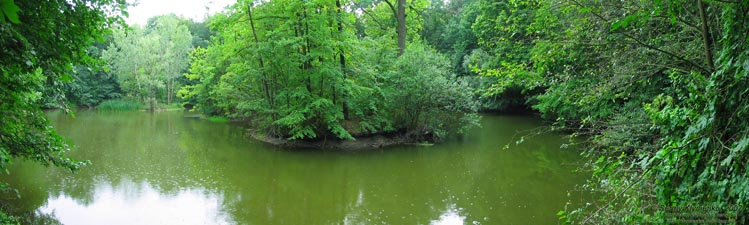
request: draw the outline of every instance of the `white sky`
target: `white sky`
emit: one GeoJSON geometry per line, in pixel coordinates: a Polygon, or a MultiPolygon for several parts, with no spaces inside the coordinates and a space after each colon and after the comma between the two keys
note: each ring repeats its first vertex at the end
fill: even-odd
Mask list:
{"type": "Polygon", "coordinates": [[[207,16],[223,10],[227,6],[236,2],[236,0],[127,0],[128,3],[138,3],[138,5],[129,7],[128,10],[129,16],[126,20],[128,24],[134,24],[145,25],[148,19],[154,16],[173,13],[187,18],[191,18],[196,21],[202,21],[207,16]]]}

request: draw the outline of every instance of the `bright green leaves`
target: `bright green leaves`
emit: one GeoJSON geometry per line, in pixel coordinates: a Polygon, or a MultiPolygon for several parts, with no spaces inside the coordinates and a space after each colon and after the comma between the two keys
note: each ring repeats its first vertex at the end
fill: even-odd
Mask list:
{"type": "Polygon", "coordinates": [[[616,32],[616,31],[627,27],[631,25],[640,26],[643,22],[647,21],[648,17],[640,14],[635,14],[633,15],[629,15],[623,18],[618,19],[614,21],[611,25],[610,31],[612,32],[616,32]]]}
{"type": "Polygon", "coordinates": [[[21,9],[15,4],[13,0],[0,0],[0,23],[4,23],[6,19],[6,18],[12,23],[18,24],[21,23],[19,19],[18,13],[21,9]]]}
{"type": "Polygon", "coordinates": [[[55,106],[64,107],[62,92],[63,81],[72,79],[69,74],[73,65],[91,62],[86,49],[91,45],[92,41],[102,37],[105,32],[106,27],[114,23],[110,15],[119,15],[105,13],[104,7],[116,12],[120,7],[119,2],[106,1],[88,1],[84,4],[74,5],[67,1],[24,1],[0,0],[0,74],[0,112],[4,113],[0,121],[0,171],[6,171],[13,158],[26,158],[44,165],[60,166],[71,170],[75,170],[86,164],[70,159],[64,155],[69,149],[68,145],[54,130],[49,124],[41,108],[43,102],[53,102],[55,106]]]}
{"type": "Polygon", "coordinates": [[[113,74],[117,75],[124,91],[129,98],[142,103],[150,103],[152,107],[157,102],[163,102],[170,104],[176,96],[180,85],[179,80],[188,66],[188,53],[192,48],[193,38],[185,24],[186,20],[173,15],[165,15],[150,19],[151,23],[146,28],[134,27],[130,29],[118,29],[114,31],[112,42],[102,57],[109,63],[113,74]]]}
{"type": "MultiPolygon", "coordinates": [[[[550,39],[546,38],[556,34],[560,18],[553,11],[548,2],[542,1],[489,1],[479,0],[477,3],[480,13],[476,18],[472,25],[473,32],[478,39],[479,49],[473,51],[466,61],[474,72],[484,77],[483,81],[495,81],[490,85],[485,85],[482,97],[486,99],[508,99],[513,96],[514,100],[504,100],[516,108],[526,108],[532,94],[540,89],[545,87],[549,76],[564,63],[567,62],[565,46],[561,46],[550,39]]],[[[502,106],[501,101],[494,100],[484,107],[493,105],[502,106]]],[[[506,107],[491,107],[490,110],[502,109],[506,107]]]]}
{"type": "Polygon", "coordinates": [[[396,69],[393,75],[386,80],[392,84],[387,85],[385,94],[387,99],[390,99],[389,106],[390,111],[397,124],[401,124],[409,131],[409,135],[418,136],[427,136],[432,139],[439,139],[449,135],[462,132],[467,128],[478,124],[478,118],[473,113],[478,110],[478,104],[472,95],[472,89],[464,82],[455,78],[449,71],[449,65],[447,59],[433,50],[419,44],[415,43],[408,47],[406,53],[398,58],[395,65],[396,69]]]}
{"type": "Polygon", "coordinates": [[[273,124],[278,126],[282,129],[286,129],[290,135],[289,140],[302,139],[315,139],[322,128],[331,132],[332,134],[341,139],[348,139],[353,140],[353,138],[339,123],[342,119],[343,115],[336,108],[332,101],[328,99],[319,98],[300,108],[291,109],[287,115],[273,122],[273,124]]]}
{"type": "Polygon", "coordinates": [[[193,97],[199,108],[208,113],[249,119],[260,129],[272,135],[293,139],[311,139],[330,134],[343,139],[350,139],[351,135],[340,125],[343,118],[341,110],[349,100],[349,82],[343,69],[348,65],[345,59],[350,54],[353,35],[352,30],[347,28],[350,23],[351,14],[344,9],[338,9],[334,1],[275,1],[256,4],[244,2],[234,5],[229,15],[216,15],[211,27],[218,32],[215,42],[205,49],[198,49],[193,52],[190,72],[187,77],[199,83],[187,87],[183,92],[182,97],[193,97]]]}
{"type": "Polygon", "coordinates": [[[544,80],[539,74],[533,71],[529,71],[528,66],[522,63],[501,62],[499,68],[493,69],[479,70],[477,69],[482,76],[491,77],[497,77],[497,82],[486,89],[485,96],[496,95],[503,93],[509,88],[516,87],[523,87],[524,90],[531,90],[535,88],[540,87],[544,80]]]}
{"type": "MultiPolygon", "coordinates": [[[[186,87],[180,92],[182,97],[193,99],[204,112],[248,120],[259,130],[280,138],[310,140],[327,138],[350,139],[354,137],[398,131],[412,135],[414,139],[436,140],[476,123],[473,90],[456,80],[443,56],[418,43],[402,57],[397,57],[393,42],[387,34],[357,37],[355,23],[366,19],[365,15],[357,15],[345,7],[349,1],[292,1],[281,0],[254,4],[243,2],[233,5],[227,15],[220,14],[213,18],[212,29],[218,32],[211,46],[193,51],[190,72],[185,76],[197,83],[186,87]]],[[[414,8],[427,7],[416,1],[409,1],[414,8]]],[[[378,6],[372,5],[368,10],[377,11],[378,6]]],[[[383,8],[383,17],[389,11],[383,8]]]]}

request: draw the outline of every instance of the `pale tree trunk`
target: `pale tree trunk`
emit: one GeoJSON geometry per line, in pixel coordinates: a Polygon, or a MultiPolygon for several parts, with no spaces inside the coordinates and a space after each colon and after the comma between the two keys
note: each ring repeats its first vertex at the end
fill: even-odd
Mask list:
{"type": "Polygon", "coordinates": [[[168,76],[167,85],[167,105],[169,105],[171,104],[174,87],[174,81],[172,77],[170,76],[168,76]]]}
{"type": "Polygon", "coordinates": [[[137,65],[134,65],[135,70],[134,73],[134,77],[136,80],[137,85],[138,89],[138,90],[137,94],[136,99],[138,99],[142,102],[145,103],[144,95],[143,97],[142,94],[142,89],[140,79],[138,75],[138,69],[137,65]]]}

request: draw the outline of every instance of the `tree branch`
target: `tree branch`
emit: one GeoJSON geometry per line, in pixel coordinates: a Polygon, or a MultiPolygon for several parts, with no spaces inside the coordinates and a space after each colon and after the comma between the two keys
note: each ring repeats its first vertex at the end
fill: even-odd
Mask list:
{"type": "MultiPolygon", "coordinates": [[[[625,32],[619,32],[624,36],[634,41],[639,45],[648,49],[656,51],[662,53],[686,63],[699,70],[700,70],[707,75],[711,74],[711,70],[707,69],[700,65],[692,61],[685,58],[664,50],[656,47],[652,45],[648,44],[625,32]]],[[[592,10],[589,12],[596,17],[607,23],[611,24],[610,20],[595,12],[592,10]]],[[[584,8],[586,6],[581,3],[575,0],[568,0],[578,6],[584,8]]]]}
{"type": "Polygon", "coordinates": [[[382,23],[373,15],[367,10],[363,8],[360,8],[364,14],[365,14],[371,18],[382,30],[388,30],[388,26],[386,26],[382,23]]]}
{"type": "Polygon", "coordinates": [[[397,15],[397,11],[393,4],[389,1],[387,0],[383,0],[390,8],[395,18],[395,15],[397,15]]]}

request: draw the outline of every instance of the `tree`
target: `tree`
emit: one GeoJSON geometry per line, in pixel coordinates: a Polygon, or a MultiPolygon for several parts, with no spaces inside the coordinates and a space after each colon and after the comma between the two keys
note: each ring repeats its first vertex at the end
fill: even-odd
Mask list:
{"type": "Polygon", "coordinates": [[[182,22],[187,20],[181,19],[173,15],[163,16],[158,18],[153,32],[159,36],[160,45],[163,52],[159,58],[160,66],[163,70],[166,82],[166,100],[167,104],[171,104],[172,100],[176,93],[177,84],[176,83],[177,79],[182,76],[188,66],[188,52],[192,50],[193,38],[189,31],[188,27],[182,22]]]}
{"type": "MultiPolygon", "coordinates": [[[[106,42],[97,42],[87,48],[87,52],[98,61],[93,65],[86,65],[80,64],[75,66],[73,71],[68,72],[73,77],[72,81],[63,84],[63,90],[67,103],[82,107],[84,106],[90,108],[98,105],[105,100],[120,98],[122,93],[117,77],[104,71],[101,67],[104,63],[100,62],[101,54],[109,44],[106,42]]],[[[50,105],[53,103],[47,102],[46,105],[50,105]]]]}
{"type": "Polygon", "coordinates": [[[70,83],[66,83],[64,87],[65,97],[69,102],[78,106],[93,107],[99,105],[102,101],[110,99],[116,99],[121,97],[121,90],[116,76],[107,73],[97,68],[79,65],[77,66],[72,74],[73,79],[70,83]]]}
{"type": "MultiPolygon", "coordinates": [[[[412,136],[414,140],[437,140],[475,123],[475,108],[469,107],[474,101],[470,95],[471,91],[463,83],[455,81],[452,73],[446,68],[441,55],[420,44],[414,44],[414,53],[402,60],[397,57],[397,48],[392,48],[392,37],[385,34],[362,38],[355,36],[357,15],[351,11],[354,1],[290,1],[280,0],[268,2],[243,1],[232,6],[226,14],[219,14],[212,18],[211,28],[218,34],[207,49],[198,48],[193,52],[190,72],[186,76],[198,84],[187,86],[180,91],[180,96],[195,102],[204,111],[250,121],[259,131],[281,138],[314,140],[331,138],[350,139],[359,136],[396,132],[412,136]],[[440,64],[423,70],[413,68],[415,57],[425,64],[440,64]],[[420,85],[445,90],[427,95],[416,94],[424,90],[420,85]],[[402,110],[408,102],[415,104],[405,115],[402,110]],[[418,96],[423,102],[406,101],[409,96],[418,96]]],[[[388,15],[386,2],[373,7],[377,14],[388,15]]]]}
{"type": "Polygon", "coordinates": [[[205,48],[209,45],[210,37],[214,35],[214,34],[209,28],[207,24],[209,21],[200,22],[196,22],[191,19],[186,21],[186,25],[190,32],[193,38],[193,42],[192,46],[193,48],[197,47],[201,47],[205,48]]]}
{"type": "MultiPolygon", "coordinates": [[[[41,91],[52,92],[55,99],[63,99],[59,83],[73,79],[69,74],[72,69],[72,65],[80,63],[91,63],[92,59],[87,54],[86,49],[96,40],[102,40],[107,28],[122,21],[118,16],[124,13],[125,2],[112,0],[90,1],[15,1],[6,0],[0,2],[0,47],[3,56],[0,60],[0,70],[3,74],[0,78],[0,109],[1,114],[0,123],[0,168],[6,172],[9,164],[17,157],[27,158],[45,165],[55,165],[74,170],[85,164],[66,157],[64,153],[69,150],[68,146],[49,124],[40,108],[41,91]]],[[[64,107],[64,101],[57,102],[64,107]]]]}
{"type": "Polygon", "coordinates": [[[149,103],[152,111],[159,100],[164,101],[168,104],[172,104],[172,99],[176,94],[179,79],[188,66],[188,54],[192,47],[192,37],[186,25],[181,21],[185,21],[173,15],[154,17],[146,29],[135,27],[129,29],[120,28],[114,32],[113,39],[109,47],[103,54],[103,58],[110,64],[112,72],[118,76],[121,82],[123,90],[132,97],[143,103],[149,103]]]}
{"type": "MultiPolygon", "coordinates": [[[[390,0],[375,0],[373,1],[358,1],[353,4],[357,7],[368,17],[361,18],[366,22],[371,23],[371,29],[388,30],[395,26],[395,28],[398,52],[398,56],[402,55],[406,48],[408,33],[412,34],[414,40],[418,39],[417,35],[422,26],[419,13],[430,3],[428,1],[422,0],[414,0],[409,3],[405,0],[398,0],[394,3],[390,0]],[[408,17],[406,12],[406,8],[410,9],[414,16],[408,17]]],[[[375,34],[380,32],[371,32],[375,34]]]]}

